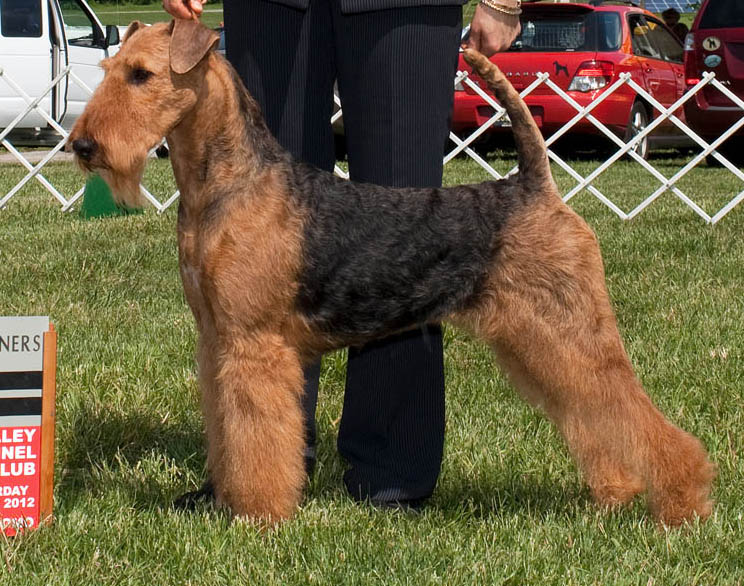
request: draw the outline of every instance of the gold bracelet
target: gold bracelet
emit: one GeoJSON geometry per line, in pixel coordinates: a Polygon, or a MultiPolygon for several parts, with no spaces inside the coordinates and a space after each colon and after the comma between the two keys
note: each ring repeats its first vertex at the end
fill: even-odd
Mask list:
{"type": "Polygon", "coordinates": [[[517,0],[517,6],[513,7],[498,3],[493,0],[480,0],[480,4],[498,12],[512,16],[518,16],[522,13],[521,6],[521,0],[517,0]]]}

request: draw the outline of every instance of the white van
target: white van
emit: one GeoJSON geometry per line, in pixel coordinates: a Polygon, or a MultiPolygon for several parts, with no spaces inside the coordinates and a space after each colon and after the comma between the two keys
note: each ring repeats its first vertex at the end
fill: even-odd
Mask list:
{"type": "MultiPolygon", "coordinates": [[[[119,47],[119,30],[114,25],[103,26],[97,16],[84,0],[0,0],[0,131],[7,128],[28,105],[12,84],[20,86],[27,95],[36,98],[42,95],[53,79],[68,66],[92,91],[103,79],[103,71],[98,65],[101,60],[115,53],[119,47]]],[[[82,112],[89,98],[88,93],[72,80],[65,77],[40,101],[40,106],[65,128],[69,129],[82,112]]],[[[49,130],[47,121],[37,112],[33,111],[15,124],[14,128],[34,130],[39,133],[49,130]]]]}

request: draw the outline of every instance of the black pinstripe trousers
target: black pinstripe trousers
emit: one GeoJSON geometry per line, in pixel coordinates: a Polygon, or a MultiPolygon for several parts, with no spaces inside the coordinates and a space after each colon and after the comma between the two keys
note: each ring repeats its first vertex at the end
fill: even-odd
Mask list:
{"type": "MultiPolygon", "coordinates": [[[[343,14],[336,0],[312,0],[306,11],[263,0],[224,0],[227,55],[262,108],[270,130],[295,157],[330,171],[335,163],[334,140],[331,125],[333,83],[337,80],[342,103],[350,175],[354,180],[390,186],[440,186],[442,178],[442,158],[448,133],[461,24],[461,6],[422,6],[343,14]]],[[[442,457],[444,429],[444,383],[441,328],[434,325],[349,351],[345,397],[337,448],[350,465],[343,479],[353,497],[378,501],[406,501],[429,497],[437,481],[442,457]]],[[[309,447],[314,448],[319,364],[306,371],[305,407],[309,447]]]]}

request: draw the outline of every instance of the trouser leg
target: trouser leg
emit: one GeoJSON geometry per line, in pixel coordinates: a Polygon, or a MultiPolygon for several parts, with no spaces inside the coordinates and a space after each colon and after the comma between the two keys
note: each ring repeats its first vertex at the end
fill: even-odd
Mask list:
{"type": "MultiPolygon", "coordinates": [[[[336,22],[338,78],[344,114],[350,173],[354,180],[393,186],[440,186],[442,177],[442,159],[448,132],[461,23],[460,7],[424,7],[380,11],[346,16],[334,11],[336,22]]],[[[409,501],[429,497],[436,483],[442,458],[445,410],[441,328],[432,325],[359,348],[350,348],[345,399],[338,440],[339,450],[351,466],[343,479],[353,497],[378,501],[409,501]]]]}
{"type": "Polygon", "coordinates": [[[247,2],[240,0],[227,0],[224,6],[227,57],[236,69],[248,90],[260,105],[268,127],[282,146],[296,158],[328,171],[332,170],[335,162],[334,142],[330,120],[333,104],[333,85],[335,77],[335,55],[330,7],[326,1],[313,1],[307,11],[301,11],[272,2],[258,0],[247,2]]]}

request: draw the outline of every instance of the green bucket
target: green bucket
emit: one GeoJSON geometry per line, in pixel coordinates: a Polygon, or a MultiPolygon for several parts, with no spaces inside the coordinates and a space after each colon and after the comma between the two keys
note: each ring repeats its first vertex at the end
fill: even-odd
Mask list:
{"type": "Polygon", "coordinates": [[[132,208],[117,205],[107,184],[99,175],[91,175],[88,179],[84,189],[83,202],[79,213],[80,217],[84,219],[126,215],[134,213],[142,213],[142,208],[132,208]]]}

